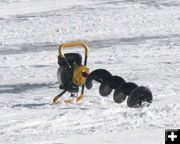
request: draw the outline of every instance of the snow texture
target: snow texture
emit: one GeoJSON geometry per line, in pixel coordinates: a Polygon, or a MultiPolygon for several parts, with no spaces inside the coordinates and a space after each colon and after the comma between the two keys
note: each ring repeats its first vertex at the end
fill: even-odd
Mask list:
{"type": "MultiPolygon", "coordinates": [[[[57,0],[0,0],[0,110],[0,144],[72,144],[76,143],[81,144],[117,144],[121,143],[132,144],[161,144],[165,142],[164,137],[165,129],[180,128],[180,49],[180,0],[73,0],[69,1],[57,0]],[[114,104],[112,94],[106,98],[100,96],[98,90],[99,84],[94,82],[94,87],[90,90],[85,90],[86,94],[83,103],[79,104],[66,104],[52,105],[52,98],[60,92],[56,76],[56,72],[58,68],[57,61],[58,49],[58,45],[64,42],[78,40],[86,41],[90,49],[88,61],[88,65],[92,71],[98,68],[104,68],[112,72],[112,74],[121,76],[127,81],[134,82],[148,87],[152,90],[154,99],[151,106],[135,109],[127,107],[126,101],[121,104],[114,104]]],[[[74,51],[82,53],[80,49],[75,49],[74,51]]]]}

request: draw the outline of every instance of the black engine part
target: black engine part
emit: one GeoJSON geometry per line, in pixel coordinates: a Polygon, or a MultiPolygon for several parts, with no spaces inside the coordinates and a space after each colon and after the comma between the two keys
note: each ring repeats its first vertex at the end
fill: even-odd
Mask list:
{"type": "Polygon", "coordinates": [[[65,55],[64,53],[65,59],[60,57],[60,54],[58,57],[58,63],[60,67],[57,74],[59,78],[60,81],[61,79],[60,85],[60,89],[61,89],[74,93],[74,92],[78,92],[79,91],[79,87],[73,84],[72,82],[73,70],[75,65],[81,65],[82,60],[82,56],[80,54],[76,53],[66,53],[65,55]],[[69,64],[70,64],[71,68],[67,68],[65,58],[69,64]]]}
{"type": "MultiPolygon", "coordinates": [[[[81,65],[82,60],[82,56],[80,54],[76,53],[68,53],[64,54],[65,57],[68,62],[72,67],[73,65],[73,63],[75,63],[79,65],[81,65]]],[[[60,54],[58,57],[58,64],[61,66],[66,66],[66,64],[65,59],[60,57],[60,54]]]]}

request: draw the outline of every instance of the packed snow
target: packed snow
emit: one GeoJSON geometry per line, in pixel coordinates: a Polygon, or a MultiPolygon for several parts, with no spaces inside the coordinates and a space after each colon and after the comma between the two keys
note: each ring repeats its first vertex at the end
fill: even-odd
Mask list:
{"type": "MultiPolygon", "coordinates": [[[[57,0],[0,0],[0,106],[0,143],[3,144],[72,144],[76,143],[81,144],[117,144],[121,143],[132,144],[162,144],[165,140],[165,129],[180,128],[180,25],[180,0],[73,0],[69,1],[57,0]],[[53,97],[60,93],[59,86],[57,81],[56,74],[58,67],[57,61],[58,49],[60,43],[82,39],[89,46],[90,52],[88,59],[88,66],[91,71],[100,68],[108,69],[112,74],[121,76],[127,81],[146,86],[152,90],[153,96],[153,103],[148,107],[137,108],[135,109],[127,107],[126,101],[121,104],[115,104],[112,97],[113,93],[107,97],[101,97],[98,90],[100,84],[94,83],[92,90],[85,90],[85,96],[84,101],[80,104],[66,104],[62,102],[56,106],[52,104],[53,97]]],[[[81,49],[76,49],[74,51],[83,54],[81,49]]]]}

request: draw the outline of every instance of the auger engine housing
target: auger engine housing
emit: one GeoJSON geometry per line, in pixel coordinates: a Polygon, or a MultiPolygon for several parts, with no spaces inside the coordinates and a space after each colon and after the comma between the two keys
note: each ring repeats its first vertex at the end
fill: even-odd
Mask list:
{"type": "Polygon", "coordinates": [[[67,68],[65,61],[64,63],[64,58],[60,58],[62,57],[58,56],[58,63],[60,67],[59,68],[57,72],[57,77],[60,85],[60,89],[67,90],[69,92],[73,92],[75,93],[79,91],[79,86],[82,86],[84,84],[89,73],[89,69],[84,65],[82,65],[82,56],[80,54],[76,53],[68,53],[64,55],[68,63],[70,64],[71,68],[67,68]]]}
{"type": "Polygon", "coordinates": [[[59,67],[57,72],[57,76],[59,84],[60,85],[59,88],[63,90],[63,92],[54,98],[53,102],[56,103],[57,99],[62,96],[65,92],[67,92],[71,93],[71,96],[77,96],[79,89],[80,85],[82,87],[81,94],[78,98],[80,99],[83,97],[84,89],[84,85],[89,74],[89,68],[85,65],[87,65],[88,49],[87,45],[83,42],[79,41],[75,42],[65,43],[61,45],[60,44],[59,50],[58,61],[59,67]],[[77,46],[81,47],[85,49],[84,63],[82,63],[82,57],[80,54],[76,53],[68,53],[64,54],[64,48],[68,48],[75,47],[77,46]]]}

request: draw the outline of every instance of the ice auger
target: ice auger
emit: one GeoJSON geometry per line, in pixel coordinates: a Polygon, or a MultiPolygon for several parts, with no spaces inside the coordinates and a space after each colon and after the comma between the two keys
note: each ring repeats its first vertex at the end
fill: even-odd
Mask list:
{"type": "Polygon", "coordinates": [[[58,61],[59,66],[60,66],[57,72],[57,77],[60,85],[59,88],[63,90],[62,92],[53,99],[53,103],[58,103],[58,101],[57,101],[64,93],[68,92],[71,94],[69,99],[65,99],[64,102],[67,103],[71,103],[76,97],[76,102],[80,102],[83,99],[84,95],[84,85],[89,73],[89,68],[85,65],[87,64],[88,50],[89,52],[88,47],[84,42],[78,41],[77,42],[73,42],[65,43],[59,46],[59,50],[58,61]],[[84,62],[82,65],[82,57],[80,54],[76,53],[68,53],[64,54],[64,48],[68,48],[75,47],[78,46],[84,48],[85,54],[84,58],[84,62]],[[79,87],[81,87],[81,93],[78,97],[79,87]]]}
{"type": "Polygon", "coordinates": [[[105,97],[111,94],[112,91],[114,90],[113,98],[116,103],[122,103],[127,97],[127,103],[128,107],[132,107],[133,108],[141,106],[146,104],[147,105],[151,104],[153,99],[151,90],[150,89],[144,86],[139,86],[136,84],[132,82],[126,82],[122,77],[118,76],[114,76],[108,71],[104,69],[99,69],[95,70],[90,73],[89,72],[89,68],[85,65],[87,65],[88,51],[88,47],[84,42],[79,41],[75,42],[65,43],[59,46],[58,64],[60,66],[57,72],[57,75],[60,86],[58,87],[63,90],[62,92],[53,99],[53,103],[57,103],[59,98],[65,93],[68,92],[70,93],[70,98],[63,101],[66,103],[70,103],[74,101],[79,102],[83,99],[84,95],[84,88],[91,89],[93,85],[93,81],[96,81],[100,83],[99,92],[101,96],[105,97]],[[64,48],[72,47],[76,47],[74,46],[79,46],[85,49],[84,63],[82,65],[82,57],[80,54],[76,53],[68,53],[64,54],[64,48]],[[81,87],[81,93],[78,97],[79,87],[81,87]]]}

